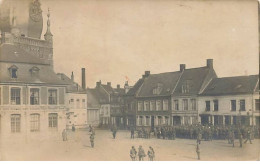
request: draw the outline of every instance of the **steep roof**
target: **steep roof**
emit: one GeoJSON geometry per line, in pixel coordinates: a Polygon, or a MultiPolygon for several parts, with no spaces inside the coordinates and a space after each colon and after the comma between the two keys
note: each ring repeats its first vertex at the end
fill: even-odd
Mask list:
{"type": "MultiPolygon", "coordinates": [[[[88,88],[87,90],[87,94],[90,93],[96,100],[94,101],[98,101],[99,104],[104,104],[109,103],[109,98],[108,94],[107,94],[104,92],[102,92],[101,88],[97,87],[95,88],[88,88]]],[[[93,102],[88,102],[91,103],[93,102]]]]}
{"type": "Polygon", "coordinates": [[[207,76],[210,70],[210,68],[206,67],[199,67],[197,68],[185,69],[183,72],[174,92],[173,91],[173,95],[177,95],[194,94],[198,94],[204,81],[204,80],[207,76]],[[188,83],[189,87],[189,92],[187,93],[183,93],[182,88],[185,83],[188,83]]]}
{"type": "Polygon", "coordinates": [[[126,94],[126,96],[134,96],[143,83],[144,81],[144,79],[142,78],[138,80],[133,87],[129,89],[129,90],[126,94]]]}
{"type": "Polygon", "coordinates": [[[22,49],[17,46],[10,44],[3,44],[1,45],[0,46],[0,62],[4,62],[21,63],[38,64],[49,65],[45,59],[40,59],[40,58],[29,53],[28,53],[22,49]]]}
{"type": "Polygon", "coordinates": [[[113,88],[109,85],[101,84],[102,87],[110,94],[112,94],[114,92],[113,88]]]}
{"type": "Polygon", "coordinates": [[[238,94],[242,94],[253,93],[256,86],[259,80],[259,75],[251,75],[249,76],[243,76],[229,77],[217,78],[213,79],[210,83],[205,89],[201,95],[204,96],[215,96],[219,95],[238,94]]]}
{"type": "Polygon", "coordinates": [[[181,72],[179,71],[175,72],[172,72],[156,74],[152,74],[145,78],[143,84],[140,89],[138,93],[137,92],[137,97],[141,97],[158,96],[171,95],[171,94],[179,79],[181,75],[181,72]],[[159,85],[160,87],[159,91],[155,94],[154,93],[154,89],[158,88],[159,85]]]}
{"type": "Polygon", "coordinates": [[[57,75],[59,78],[60,79],[64,82],[68,84],[69,84],[66,88],[66,92],[73,93],[85,93],[84,89],[80,86],[78,85],[79,84],[73,81],[67,76],[63,73],[57,73],[57,75]]]}

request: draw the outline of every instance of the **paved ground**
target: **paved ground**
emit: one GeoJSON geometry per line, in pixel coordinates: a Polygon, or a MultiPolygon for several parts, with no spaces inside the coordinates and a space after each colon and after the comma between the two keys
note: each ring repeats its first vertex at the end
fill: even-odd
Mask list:
{"type": "MultiPolygon", "coordinates": [[[[173,161],[171,160],[180,161],[192,161],[197,160],[195,150],[196,144],[195,140],[180,139],[172,140],[166,140],[151,138],[153,139],[130,139],[130,133],[126,131],[118,131],[116,139],[112,139],[112,135],[110,131],[104,130],[96,130],[95,143],[95,148],[90,147],[88,131],[78,131],[74,133],[70,133],[67,142],[63,142],[62,140],[44,141],[39,143],[36,142],[24,144],[20,143],[2,143],[0,155],[1,160],[55,160],[63,161],[65,160],[72,161],[70,160],[80,161],[84,160],[91,161],[125,161],[130,160],[129,153],[131,146],[133,145],[137,148],[141,144],[147,153],[149,145],[153,147],[156,155],[155,160],[159,161],[173,161]]],[[[235,141],[235,149],[224,140],[212,141],[204,141],[201,145],[201,160],[255,160],[253,161],[260,160],[260,139],[255,139],[252,144],[247,144],[243,145],[243,148],[239,148],[238,140],[235,141]]],[[[148,160],[146,156],[145,160],[148,160]]]]}

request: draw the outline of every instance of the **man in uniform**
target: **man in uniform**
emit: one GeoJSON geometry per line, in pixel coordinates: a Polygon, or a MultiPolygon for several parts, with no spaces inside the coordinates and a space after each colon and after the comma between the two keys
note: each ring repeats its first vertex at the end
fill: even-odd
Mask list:
{"type": "Polygon", "coordinates": [[[199,130],[197,137],[197,143],[200,144],[201,144],[202,135],[200,131],[199,130]]]}
{"type": "Polygon", "coordinates": [[[132,146],[132,149],[130,151],[130,156],[133,162],[134,161],[136,160],[136,156],[137,152],[134,146],[132,146]]]}
{"type": "Polygon", "coordinates": [[[117,129],[115,125],[112,129],[113,140],[114,139],[116,138],[117,129]]]}
{"type": "Polygon", "coordinates": [[[131,132],[131,140],[133,138],[134,140],[134,127],[132,125],[130,130],[131,132]]]}
{"type": "Polygon", "coordinates": [[[91,147],[94,148],[94,135],[92,133],[90,136],[91,147]]]}
{"type": "Polygon", "coordinates": [[[234,148],[234,144],[235,136],[234,131],[232,129],[230,139],[231,143],[233,146],[234,148]]]}
{"type": "Polygon", "coordinates": [[[67,133],[65,128],[62,133],[62,135],[63,141],[67,141],[67,133]]]}
{"type": "Polygon", "coordinates": [[[197,142],[196,151],[198,159],[199,161],[200,159],[200,148],[198,143],[197,142]]]}
{"type": "Polygon", "coordinates": [[[149,161],[153,161],[155,156],[155,153],[152,147],[150,145],[147,155],[148,153],[149,161]]]}
{"type": "Polygon", "coordinates": [[[238,138],[239,137],[240,146],[242,149],[243,140],[243,136],[241,132],[239,130],[239,132],[238,136],[239,134],[238,138]]]}
{"type": "Polygon", "coordinates": [[[144,150],[140,144],[138,151],[139,161],[143,161],[145,156],[147,155],[145,154],[144,150]]]}
{"type": "Polygon", "coordinates": [[[250,142],[250,144],[252,144],[251,137],[251,133],[250,129],[248,129],[247,134],[247,138],[244,143],[247,143],[248,139],[250,142]]]}
{"type": "Polygon", "coordinates": [[[73,123],[72,127],[72,131],[75,132],[75,127],[73,123]]]}

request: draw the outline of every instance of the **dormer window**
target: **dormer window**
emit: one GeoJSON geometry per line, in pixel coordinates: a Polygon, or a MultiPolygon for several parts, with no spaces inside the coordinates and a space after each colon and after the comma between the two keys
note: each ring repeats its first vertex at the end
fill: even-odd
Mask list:
{"type": "Polygon", "coordinates": [[[35,66],[30,69],[31,75],[33,77],[38,77],[39,73],[39,69],[40,70],[38,67],[35,66]]]}
{"type": "Polygon", "coordinates": [[[12,65],[9,69],[10,75],[12,79],[16,79],[18,76],[17,75],[18,67],[14,65],[12,65]]]}
{"type": "Polygon", "coordinates": [[[191,80],[187,80],[183,83],[182,88],[182,93],[189,93],[191,88],[191,80]]]}
{"type": "Polygon", "coordinates": [[[163,84],[159,83],[158,83],[156,88],[153,89],[153,94],[160,94],[163,88],[163,84]]]}

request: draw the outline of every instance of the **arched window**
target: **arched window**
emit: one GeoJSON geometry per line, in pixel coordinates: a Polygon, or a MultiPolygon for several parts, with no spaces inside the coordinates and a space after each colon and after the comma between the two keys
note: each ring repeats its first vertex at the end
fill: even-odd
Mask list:
{"type": "Polygon", "coordinates": [[[18,67],[14,65],[12,65],[12,66],[8,68],[11,78],[15,79],[18,78],[17,71],[18,71],[18,67]]]}

